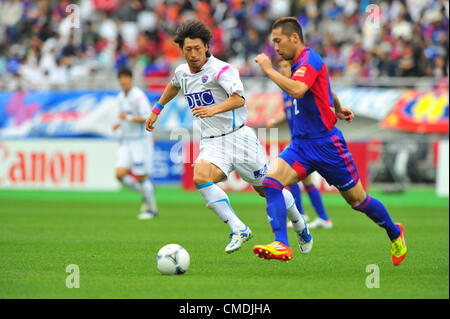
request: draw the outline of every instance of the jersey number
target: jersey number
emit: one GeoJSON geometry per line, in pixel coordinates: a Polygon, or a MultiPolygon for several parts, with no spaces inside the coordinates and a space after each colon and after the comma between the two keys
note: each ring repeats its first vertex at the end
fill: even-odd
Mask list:
{"type": "Polygon", "coordinates": [[[297,103],[297,99],[295,99],[293,100],[294,108],[294,113],[295,115],[299,114],[298,106],[297,103]]]}

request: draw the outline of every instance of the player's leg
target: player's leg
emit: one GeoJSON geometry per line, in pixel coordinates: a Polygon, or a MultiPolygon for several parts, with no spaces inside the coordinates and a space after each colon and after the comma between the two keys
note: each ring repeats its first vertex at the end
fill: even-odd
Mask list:
{"type": "Polygon", "coordinates": [[[335,135],[323,140],[317,147],[315,152],[322,159],[315,163],[317,171],[332,185],[336,186],[349,205],[356,210],[362,212],[381,227],[385,229],[391,241],[392,260],[395,265],[399,264],[403,259],[406,253],[406,247],[404,243],[403,226],[394,223],[384,205],[376,199],[368,195],[365,191],[361,183],[357,170],[347,146],[344,138],[341,132],[337,130],[335,135]]]}
{"type": "Polygon", "coordinates": [[[308,175],[302,182],[308,194],[311,204],[318,216],[315,220],[311,222],[308,226],[310,229],[319,228],[324,228],[328,229],[332,228],[332,221],[328,216],[325,209],[320,192],[315,186],[312,181],[311,175],[308,175]]]}
{"type": "MultiPolygon", "coordinates": [[[[233,142],[229,149],[234,151],[231,152],[233,167],[242,179],[251,184],[256,191],[262,196],[265,197],[266,191],[263,182],[268,171],[267,164],[267,158],[253,130],[247,127],[243,127],[240,131],[235,133],[231,138],[233,142]]],[[[292,194],[286,190],[281,190],[281,197],[285,205],[285,210],[291,219],[296,221],[296,228],[300,232],[306,228],[306,224],[297,209],[292,194]]],[[[287,258],[292,256],[292,252],[289,247],[287,247],[291,256],[283,256],[287,258]]],[[[286,229],[286,218],[284,221],[286,229]]]]}
{"type": "MultiPolygon", "coordinates": [[[[277,259],[287,261],[292,258],[292,250],[289,246],[286,223],[287,213],[286,203],[282,191],[284,186],[296,183],[306,175],[306,170],[300,168],[301,165],[296,161],[292,160],[298,170],[296,170],[284,160],[294,155],[287,148],[275,162],[270,165],[268,174],[263,181],[263,185],[266,197],[266,209],[270,224],[275,236],[275,242],[265,245],[257,245],[252,249],[260,258],[277,259]]],[[[312,245],[312,238],[306,227],[299,238],[299,243],[300,247],[303,252],[310,252],[312,245]]]]}
{"type": "Polygon", "coordinates": [[[155,195],[155,188],[153,182],[151,178],[153,169],[153,163],[154,145],[153,136],[151,133],[149,136],[143,139],[142,144],[143,142],[144,157],[146,177],[142,179],[144,184],[142,184],[144,192],[144,201],[143,210],[146,211],[150,210],[151,212],[158,213],[157,201],[155,195]]]}
{"type": "Polygon", "coordinates": [[[140,185],[140,192],[143,197],[143,202],[141,206],[141,214],[137,217],[142,220],[147,219],[152,219],[158,215],[158,211],[154,192],[154,188],[153,184],[147,175],[137,175],[136,178],[140,185]]]}
{"type": "Polygon", "coordinates": [[[349,189],[341,191],[342,195],[349,205],[354,209],[360,211],[364,213],[372,220],[387,231],[387,234],[392,241],[400,236],[400,230],[398,226],[393,223],[389,214],[383,204],[374,198],[368,195],[365,191],[360,181],[358,181],[356,185],[349,189]]]}
{"type": "MultiPolygon", "coordinates": [[[[292,193],[285,188],[282,191],[287,211],[287,215],[295,232],[299,234],[299,233],[303,232],[306,226],[306,221],[303,215],[298,211],[297,207],[296,202],[292,193]]],[[[259,186],[253,185],[253,187],[257,193],[259,193],[262,197],[266,197],[265,196],[264,186],[259,186]]],[[[241,177],[244,175],[238,172],[241,177]]],[[[294,184],[297,185],[299,184],[294,184]]]]}
{"type": "Polygon", "coordinates": [[[203,159],[201,159],[196,162],[194,169],[194,183],[197,189],[200,193],[208,208],[209,208],[225,223],[229,226],[232,232],[230,236],[230,241],[225,250],[228,253],[234,252],[240,248],[243,243],[252,237],[249,227],[242,222],[234,212],[231,206],[227,195],[219,186],[215,185],[227,177],[225,173],[216,165],[203,159]]]}
{"type": "Polygon", "coordinates": [[[117,152],[116,159],[116,179],[124,186],[136,192],[140,192],[140,185],[138,181],[129,174],[131,170],[132,161],[129,146],[127,142],[122,142],[117,152]]]}
{"type": "MultiPolygon", "coordinates": [[[[234,166],[240,177],[247,182],[252,185],[256,192],[265,198],[265,191],[263,186],[262,186],[264,178],[267,172],[267,158],[254,132],[249,129],[245,128],[247,132],[243,131],[235,138],[235,149],[240,151],[236,151],[234,166]]],[[[297,233],[301,233],[306,226],[305,221],[302,215],[298,210],[296,201],[292,193],[287,189],[283,189],[282,193],[285,203],[288,217],[292,226],[297,233]]]]}
{"type": "Polygon", "coordinates": [[[390,215],[384,205],[375,198],[366,193],[360,180],[355,187],[345,191],[340,191],[345,200],[350,204],[352,208],[365,214],[378,225],[386,230],[388,236],[391,242],[391,255],[393,264],[398,265],[402,262],[406,255],[407,248],[405,243],[403,225],[393,222],[390,215]]]}
{"type": "Polygon", "coordinates": [[[291,185],[286,187],[290,193],[291,193],[294,198],[296,207],[299,212],[303,217],[305,221],[308,221],[308,215],[306,214],[305,213],[303,208],[302,197],[300,186],[297,182],[296,184],[291,185]]]}
{"type": "Polygon", "coordinates": [[[132,163],[132,168],[131,170],[135,175],[140,187],[139,191],[142,196],[141,214],[137,217],[140,219],[150,219],[156,216],[158,213],[153,183],[152,183],[147,174],[149,171],[150,145],[150,141],[147,137],[130,142],[130,148],[132,163]]]}
{"type": "Polygon", "coordinates": [[[116,179],[124,186],[135,191],[138,191],[136,180],[135,180],[129,175],[130,169],[125,167],[116,167],[115,172],[116,179]],[[129,179],[125,177],[127,177],[128,175],[129,179]]]}

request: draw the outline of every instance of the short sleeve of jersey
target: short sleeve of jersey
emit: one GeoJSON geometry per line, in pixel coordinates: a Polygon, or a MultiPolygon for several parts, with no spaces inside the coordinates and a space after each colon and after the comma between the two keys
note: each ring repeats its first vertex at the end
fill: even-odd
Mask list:
{"type": "Polygon", "coordinates": [[[299,66],[292,76],[291,79],[305,83],[310,89],[316,80],[320,70],[322,70],[323,62],[319,55],[315,54],[311,54],[311,55],[307,57],[306,61],[299,66]]]}
{"type": "Polygon", "coordinates": [[[138,96],[137,100],[138,106],[138,112],[141,117],[145,119],[151,114],[151,106],[149,101],[146,95],[142,91],[142,95],[138,96]]]}
{"type": "Polygon", "coordinates": [[[171,83],[176,87],[180,88],[181,86],[181,84],[179,80],[182,73],[183,64],[181,65],[180,65],[175,69],[173,78],[171,79],[171,83]]]}
{"type": "Polygon", "coordinates": [[[171,83],[176,87],[180,88],[181,86],[177,78],[177,74],[175,73],[171,80],[171,83]]]}
{"type": "Polygon", "coordinates": [[[219,84],[226,92],[230,96],[236,93],[242,97],[244,97],[244,88],[240,78],[238,70],[234,68],[229,65],[225,65],[219,72],[217,76],[217,80],[219,84]]]}

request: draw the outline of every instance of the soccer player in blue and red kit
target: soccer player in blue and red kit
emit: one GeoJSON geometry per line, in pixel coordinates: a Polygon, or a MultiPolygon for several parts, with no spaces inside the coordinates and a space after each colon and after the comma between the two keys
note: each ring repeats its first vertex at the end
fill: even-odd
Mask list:
{"type": "MultiPolygon", "coordinates": [[[[320,192],[313,183],[311,175],[307,175],[302,181],[304,187],[307,193],[313,207],[318,216],[315,220],[308,224],[308,228],[311,229],[320,228],[331,229],[333,225],[331,220],[328,216],[325,209],[320,192]]],[[[284,91],[282,91],[284,110],[281,114],[274,118],[269,119],[266,124],[266,128],[271,128],[286,121],[287,123],[292,137],[293,129],[293,98],[284,91]]],[[[294,184],[287,187],[293,196],[298,210],[303,216],[306,222],[308,218],[303,209],[301,192],[299,184],[294,184]]],[[[290,78],[291,74],[291,63],[279,56],[278,63],[278,71],[283,75],[290,78]]],[[[292,228],[292,222],[290,221],[287,226],[292,228]]]]}
{"type": "Polygon", "coordinates": [[[286,221],[287,215],[285,203],[281,193],[283,188],[301,181],[306,176],[315,171],[325,178],[329,184],[334,185],[352,208],[365,214],[386,231],[391,243],[391,257],[393,265],[399,265],[404,259],[407,251],[405,242],[403,224],[394,223],[385,207],[381,202],[367,194],[362,185],[356,168],[341,131],[335,127],[337,118],[351,122],[354,116],[350,110],[333,101],[333,96],[326,66],[318,53],[304,45],[302,28],[295,17],[282,17],[275,21],[272,27],[272,39],[276,52],[283,58],[291,62],[292,75],[290,79],[277,72],[272,66],[270,59],[263,53],[254,58],[266,76],[294,98],[293,136],[290,144],[270,166],[268,173],[263,182],[267,204],[266,209],[275,238],[275,242],[265,245],[258,245],[253,248],[254,253],[263,258],[285,260],[292,258],[292,250],[289,246],[287,235],[286,221]]]}

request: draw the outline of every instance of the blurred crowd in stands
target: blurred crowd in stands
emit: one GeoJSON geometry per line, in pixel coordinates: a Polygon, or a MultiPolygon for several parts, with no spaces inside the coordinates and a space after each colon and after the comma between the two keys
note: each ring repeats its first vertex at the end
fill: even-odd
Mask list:
{"type": "Polygon", "coordinates": [[[252,58],[263,51],[276,61],[277,55],[271,44],[270,32],[273,21],[281,16],[296,16],[303,27],[306,45],[311,47],[322,55],[332,77],[342,76],[355,77],[429,77],[442,78],[448,75],[448,44],[449,8],[447,0],[386,0],[382,1],[330,0],[149,0],[83,0],[79,1],[25,0],[0,0],[0,77],[9,78],[4,89],[15,90],[20,83],[28,89],[51,89],[64,87],[64,83],[88,77],[94,73],[114,74],[115,70],[125,65],[132,66],[135,73],[148,77],[167,77],[182,60],[179,48],[172,40],[176,27],[186,19],[195,18],[203,20],[212,30],[211,52],[217,57],[226,60],[239,68],[242,76],[261,75],[252,58]]]}

